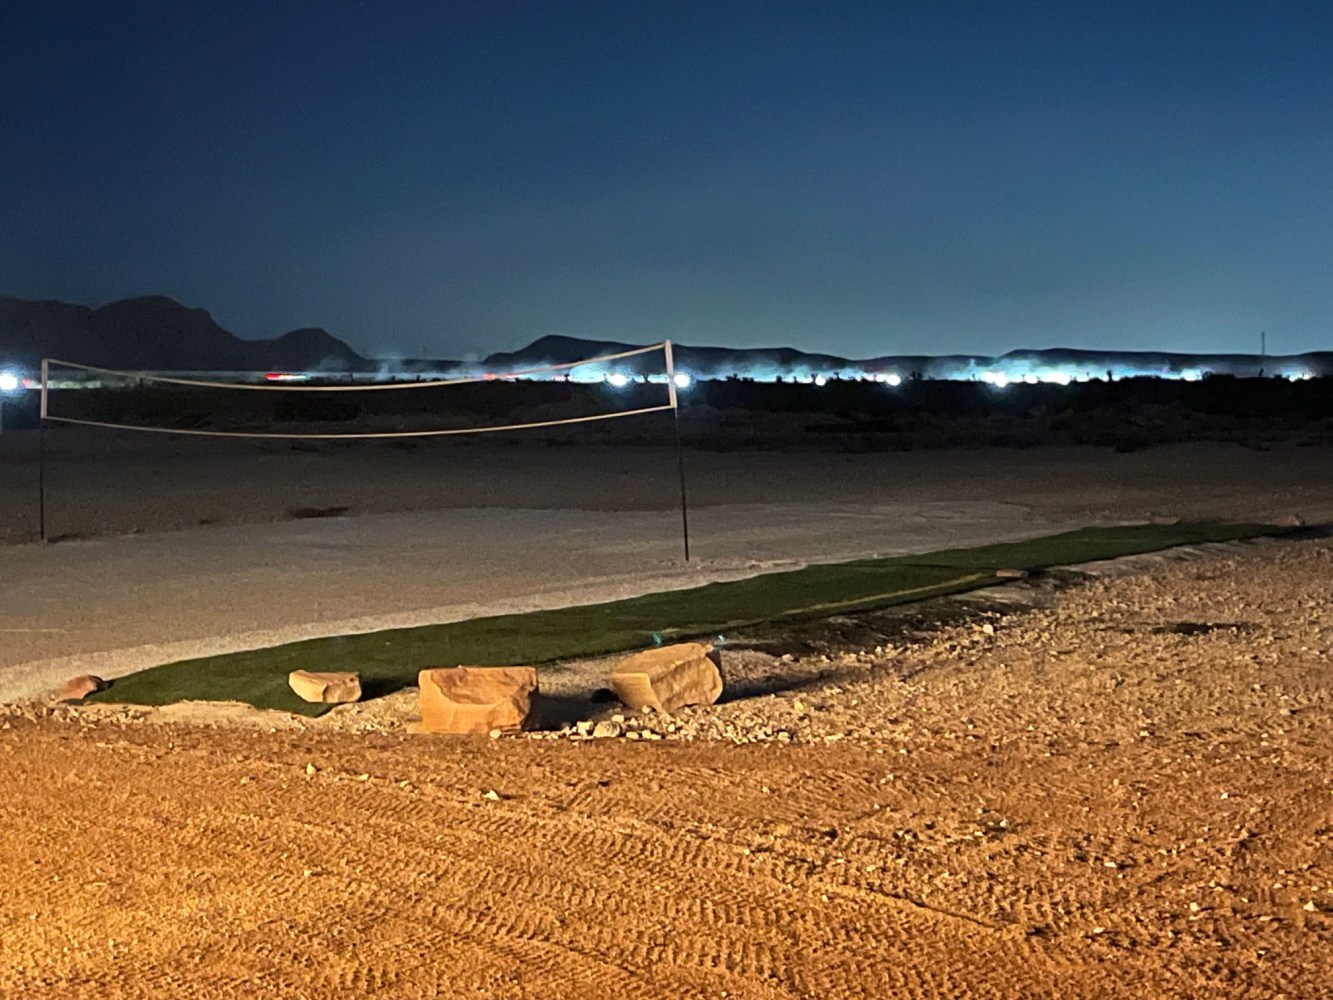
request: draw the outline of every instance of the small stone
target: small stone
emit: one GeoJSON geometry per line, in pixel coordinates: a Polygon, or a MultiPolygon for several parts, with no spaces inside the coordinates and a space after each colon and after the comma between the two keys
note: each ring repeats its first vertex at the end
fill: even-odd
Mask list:
{"type": "Polygon", "coordinates": [[[1000,568],[995,571],[996,578],[1003,579],[1022,579],[1027,577],[1028,573],[1027,569],[1017,568],[1000,568]]]}
{"type": "Polygon", "coordinates": [[[623,727],[621,723],[614,720],[606,720],[597,722],[594,727],[591,734],[593,738],[615,738],[621,736],[623,732],[623,727]]]}
{"type": "Polygon", "coordinates": [[[306,703],[339,704],[360,701],[361,691],[358,673],[352,672],[315,672],[303,670],[291,671],[288,677],[289,688],[306,703]]]}
{"type": "Polygon", "coordinates": [[[497,739],[501,738],[503,734],[502,730],[496,728],[492,728],[488,734],[489,738],[493,739],[497,739]]]}
{"type": "Polygon", "coordinates": [[[106,681],[95,675],[88,674],[74,677],[65,683],[56,696],[57,701],[65,702],[82,700],[91,694],[105,690],[108,686],[106,681]]]}
{"type": "Polygon", "coordinates": [[[995,635],[996,632],[995,627],[992,623],[986,622],[981,627],[981,631],[985,634],[991,636],[995,635]]]}
{"type": "Polygon", "coordinates": [[[312,776],[317,773],[318,768],[312,763],[308,763],[305,768],[305,772],[307,776],[312,776]]]}
{"type": "Polygon", "coordinates": [[[489,801],[499,801],[501,797],[495,790],[491,789],[482,794],[482,798],[489,801]]]}
{"type": "Polygon", "coordinates": [[[1308,901],[1303,905],[1303,910],[1307,912],[1317,912],[1318,908],[1314,901],[1308,901]]]}
{"type": "Polygon", "coordinates": [[[591,720],[580,720],[575,725],[574,731],[576,735],[583,736],[592,736],[596,724],[591,720]]]}
{"type": "Polygon", "coordinates": [[[1299,528],[1306,527],[1307,523],[1301,515],[1293,513],[1276,518],[1272,523],[1277,527],[1299,528]]]}

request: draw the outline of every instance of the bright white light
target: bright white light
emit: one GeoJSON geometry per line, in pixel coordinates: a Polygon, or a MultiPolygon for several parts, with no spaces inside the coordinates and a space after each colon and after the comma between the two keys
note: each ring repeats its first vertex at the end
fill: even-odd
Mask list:
{"type": "Polygon", "coordinates": [[[1062,372],[1052,372],[1043,377],[1043,381],[1060,385],[1065,386],[1069,385],[1071,381],[1071,377],[1068,373],[1062,372]]]}
{"type": "Polygon", "coordinates": [[[997,373],[990,371],[984,371],[981,376],[982,383],[991,384],[996,384],[997,380],[997,373]]]}
{"type": "Polygon", "coordinates": [[[1188,370],[1181,373],[1181,378],[1185,381],[1190,382],[1194,382],[1199,380],[1201,376],[1199,371],[1193,370],[1188,370]]]}
{"type": "Polygon", "coordinates": [[[902,377],[896,373],[889,373],[884,380],[889,386],[896,387],[901,385],[902,381],[902,377]]]}
{"type": "Polygon", "coordinates": [[[1005,388],[1009,383],[1009,379],[1004,373],[994,373],[990,381],[998,388],[1005,388]]]}
{"type": "Polygon", "coordinates": [[[20,386],[20,379],[15,373],[7,372],[0,372],[0,392],[9,393],[17,391],[20,386]]]}
{"type": "Polygon", "coordinates": [[[1024,376],[1023,380],[1026,384],[1033,385],[1038,384],[1038,378],[1035,374],[1029,373],[1024,376]]]}
{"type": "Polygon", "coordinates": [[[612,386],[616,388],[622,388],[629,384],[629,378],[623,373],[617,371],[606,376],[606,381],[612,386]]]}
{"type": "Polygon", "coordinates": [[[673,377],[673,382],[678,389],[686,389],[692,384],[692,379],[690,375],[684,372],[676,372],[673,377]]]}
{"type": "Polygon", "coordinates": [[[826,385],[828,380],[827,377],[821,374],[816,376],[813,381],[815,385],[821,387],[826,385]]]}

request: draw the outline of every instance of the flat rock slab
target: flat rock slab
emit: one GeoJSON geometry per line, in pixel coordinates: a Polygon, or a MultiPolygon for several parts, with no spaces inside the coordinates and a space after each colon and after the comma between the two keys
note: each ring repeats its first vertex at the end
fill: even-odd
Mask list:
{"type": "Polygon", "coordinates": [[[288,681],[290,687],[302,700],[313,703],[337,704],[360,701],[361,696],[361,688],[358,674],[354,672],[315,672],[297,669],[289,674],[288,681]]]}
{"type": "Polygon", "coordinates": [[[636,711],[651,707],[660,712],[672,712],[689,705],[705,705],[715,703],[723,690],[722,677],[713,656],[713,646],[701,643],[683,643],[642,651],[621,661],[611,674],[611,684],[618,698],[628,707],[636,711]]]}
{"type": "Polygon", "coordinates": [[[490,667],[461,666],[452,668],[433,668],[420,671],[418,679],[421,722],[418,731],[430,733],[485,734],[498,729],[501,733],[521,731],[531,723],[533,715],[533,697],[539,688],[536,670],[530,667],[490,667]]]}

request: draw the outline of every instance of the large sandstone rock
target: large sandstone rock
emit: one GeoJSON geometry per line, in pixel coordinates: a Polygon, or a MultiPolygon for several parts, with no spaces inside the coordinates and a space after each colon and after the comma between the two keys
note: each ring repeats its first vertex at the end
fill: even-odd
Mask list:
{"type": "Polygon", "coordinates": [[[358,673],[352,672],[315,672],[297,669],[289,674],[288,683],[297,696],[308,702],[330,704],[353,702],[360,700],[361,690],[358,673]]]}
{"type": "Polygon", "coordinates": [[[484,734],[494,730],[505,732],[519,732],[532,721],[534,696],[538,688],[537,672],[532,667],[487,667],[462,666],[421,670],[419,674],[419,704],[421,717],[420,732],[484,734]]]}
{"type": "Polygon", "coordinates": [[[94,675],[79,675],[67,681],[57,694],[56,700],[64,702],[81,700],[89,695],[106,689],[108,685],[106,681],[94,675]]]}
{"type": "Polygon", "coordinates": [[[611,684],[620,700],[628,707],[637,711],[650,707],[660,712],[671,712],[688,705],[713,704],[719,697],[723,688],[721,675],[713,657],[713,646],[701,643],[684,643],[651,649],[631,656],[621,661],[611,674],[611,684]]]}

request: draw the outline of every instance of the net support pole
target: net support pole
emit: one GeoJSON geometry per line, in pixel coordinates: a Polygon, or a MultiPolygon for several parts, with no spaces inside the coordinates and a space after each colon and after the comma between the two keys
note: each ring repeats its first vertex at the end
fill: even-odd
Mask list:
{"type": "Polygon", "coordinates": [[[41,363],[40,401],[38,435],[38,515],[39,539],[43,542],[47,541],[46,520],[46,457],[45,436],[48,407],[49,361],[44,357],[41,363]]]}
{"type": "Polygon", "coordinates": [[[679,406],[671,340],[665,340],[664,347],[669,402],[674,419],[680,498],[684,559],[688,564],[690,557],[688,507],[683,448],[679,417],[679,406]]]}

